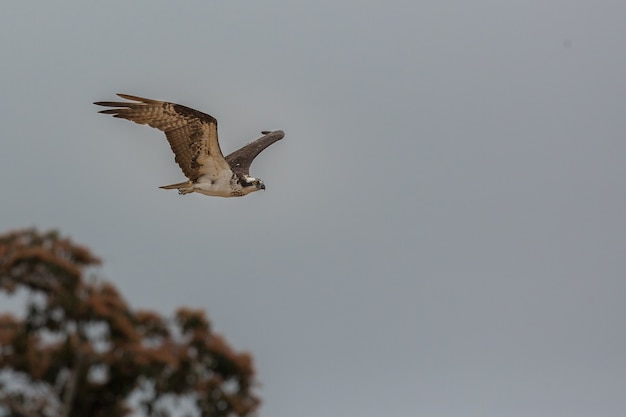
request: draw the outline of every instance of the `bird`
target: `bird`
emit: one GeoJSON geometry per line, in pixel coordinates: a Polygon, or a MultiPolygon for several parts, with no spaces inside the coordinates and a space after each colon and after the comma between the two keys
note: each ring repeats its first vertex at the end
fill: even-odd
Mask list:
{"type": "Polygon", "coordinates": [[[250,176],[249,170],[252,162],[262,151],[285,136],[283,130],[262,131],[263,136],[224,157],[218,141],[217,120],[212,116],[182,105],[120,93],[116,95],[128,101],[121,102],[109,101],[98,101],[93,104],[110,108],[99,112],[132,121],[139,124],[146,124],[164,132],[172,150],[175,155],[175,160],[189,181],[158,187],[164,189],[177,189],[180,196],[196,192],[207,196],[234,197],[245,196],[255,191],[265,190],[265,183],[260,179],[250,176]]]}

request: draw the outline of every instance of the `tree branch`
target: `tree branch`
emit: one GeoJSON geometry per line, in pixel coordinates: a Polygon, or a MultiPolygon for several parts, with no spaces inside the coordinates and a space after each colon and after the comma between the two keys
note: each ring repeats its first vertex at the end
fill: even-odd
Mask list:
{"type": "Polygon", "coordinates": [[[85,361],[85,356],[82,349],[83,339],[83,333],[80,323],[78,326],[79,339],[78,346],[76,346],[75,351],[74,363],[67,380],[62,400],[62,408],[59,417],[69,417],[71,413],[79,378],[81,374],[85,361]]]}

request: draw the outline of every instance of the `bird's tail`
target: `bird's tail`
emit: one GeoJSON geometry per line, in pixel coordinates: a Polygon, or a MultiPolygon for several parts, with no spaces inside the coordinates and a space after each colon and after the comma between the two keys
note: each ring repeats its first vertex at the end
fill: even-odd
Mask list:
{"type": "Polygon", "coordinates": [[[159,187],[159,188],[164,189],[175,189],[186,188],[190,186],[191,185],[190,182],[183,182],[181,183],[180,183],[169,185],[159,187]]]}

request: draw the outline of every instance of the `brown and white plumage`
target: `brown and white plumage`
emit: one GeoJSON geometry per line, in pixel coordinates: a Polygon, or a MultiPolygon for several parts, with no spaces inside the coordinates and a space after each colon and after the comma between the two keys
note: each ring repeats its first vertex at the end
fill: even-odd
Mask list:
{"type": "Polygon", "coordinates": [[[167,189],[178,189],[180,194],[198,192],[206,195],[227,197],[236,196],[243,196],[260,189],[265,189],[264,182],[249,175],[249,168],[255,157],[267,147],[285,136],[282,130],[262,132],[264,136],[225,157],[222,154],[218,140],[217,121],[214,117],[181,105],[124,94],[117,94],[130,102],[95,102],[96,105],[113,107],[99,112],[143,124],[147,124],[164,132],[175,156],[175,160],[190,181],[161,187],[167,189]]]}

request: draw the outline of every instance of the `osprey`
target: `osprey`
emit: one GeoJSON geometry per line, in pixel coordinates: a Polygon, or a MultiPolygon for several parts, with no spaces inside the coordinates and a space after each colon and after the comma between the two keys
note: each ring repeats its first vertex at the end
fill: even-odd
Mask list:
{"type": "Polygon", "coordinates": [[[164,132],[175,156],[175,160],[189,181],[159,187],[165,189],[177,189],[181,195],[197,192],[205,195],[227,197],[244,196],[254,191],[266,189],[262,180],[249,176],[249,167],[257,155],[270,145],[284,137],[284,132],[280,130],[261,132],[264,136],[225,157],[222,154],[218,140],[217,121],[214,117],[181,105],[123,94],[116,94],[130,102],[97,102],[93,104],[115,108],[99,111],[99,113],[110,114],[118,118],[123,118],[141,124],[147,124],[164,132]]]}

